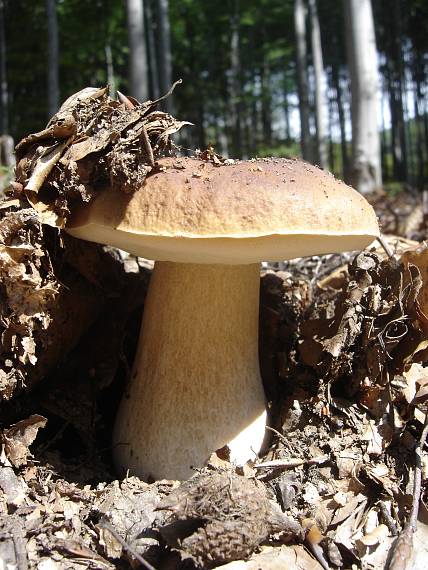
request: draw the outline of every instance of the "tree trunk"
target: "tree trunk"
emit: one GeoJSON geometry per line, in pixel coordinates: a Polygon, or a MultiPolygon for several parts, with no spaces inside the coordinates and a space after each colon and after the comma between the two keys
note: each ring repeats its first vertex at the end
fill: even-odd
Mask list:
{"type": "Polygon", "coordinates": [[[407,178],[407,152],[404,111],[403,98],[403,56],[401,43],[402,39],[400,18],[401,20],[401,12],[399,4],[397,0],[393,0],[388,11],[388,25],[386,26],[387,42],[387,71],[388,85],[391,119],[392,148],[394,171],[394,179],[404,182],[407,178]]]}
{"type": "Polygon", "coordinates": [[[232,138],[232,147],[234,158],[239,158],[242,156],[241,125],[241,76],[240,46],[239,11],[239,0],[235,0],[235,8],[231,19],[230,56],[231,71],[230,76],[230,85],[229,89],[231,108],[232,138]]]}
{"type": "Polygon", "coordinates": [[[51,117],[58,111],[60,102],[59,83],[59,39],[58,24],[56,8],[56,0],[46,0],[47,25],[48,31],[48,60],[47,83],[48,95],[47,99],[48,107],[48,117],[51,117]]]}
{"type": "Polygon", "coordinates": [[[144,5],[148,44],[148,56],[150,76],[150,98],[154,100],[158,99],[161,96],[159,84],[159,74],[157,57],[155,35],[155,22],[153,16],[152,8],[150,0],[146,0],[144,5]]]}
{"type": "Polygon", "coordinates": [[[223,109],[221,105],[217,105],[215,110],[213,119],[214,119],[215,146],[215,151],[222,155],[228,155],[228,139],[226,133],[227,129],[225,124],[224,117],[223,109]]]}
{"type": "Polygon", "coordinates": [[[389,176],[389,170],[387,158],[388,150],[389,152],[387,137],[385,121],[385,111],[384,113],[385,105],[385,96],[384,89],[382,86],[381,91],[381,159],[382,171],[384,180],[388,180],[389,176]]]}
{"type": "Polygon", "coordinates": [[[423,134],[421,118],[420,103],[420,84],[416,81],[414,85],[414,111],[416,134],[416,158],[415,156],[416,164],[415,173],[417,188],[421,190],[423,189],[424,177],[424,153],[423,134]]]}
{"type": "Polygon", "coordinates": [[[258,104],[258,99],[256,95],[256,91],[257,75],[255,70],[253,70],[253,91],[254,95],[252,99],[251,106],[251,112],[252,132],[252,136],[253,146],[251,155],[253,156],[257,155],[260,144],[260,133],[261,129],[259,128],[260,122],[258,104]]]}
{"type": "Polygon", "coordinates": [[[270,147],[272,142],[272,127],[271,104],[271,100],[270,73],[269,64],[265,57],[260,72],[261,82],[261,109],[263,133],[264,145],[270,147]]]}
{"type": "Polygon", "coordinates": [[[148,89],[148,79],[147,56],[145,41],[144,21],[143,0],[127,0],[128,37],[129,45],[129,68],[130,94],[138,100],[142,102],[147,100],[149,96],[148,89]]]}
{"type": "Polygon", "coordinates": [[[284,94],[284,116],[285,122],[284,120],[285,131],[284,135],[287,142],[291,139],[290,115],[290,106],[288,98],[288,94],[287,89],[284,94]]]}
{"type": "Polygon", "coordinates": [[[295,0],[294,7],[294,17],[296,41],[296,51],[297,79],[299,99],[301,138],[301,143],[302,157],[306,160],[311,161],[310,122],[310,118],[308,88],[307,65],[306,30],[305,22],[306,18],[306,10],[303,0],[295,0]]]}
{"type": "MultiPolygon", "coordinates": [[[[0,135],[0,166],[5,167],[9,169],[13,168],[15,164],[14,146],[14,142],[13,137],[7,134],[2,134],[4,135],[0,135]]],[[[1,188],[1,178],[2,174],[0,171],[0,190],[1,188]]]]}
{"type": "MultiPolygon", "coordinates": [[[[172,68],[171,45],[170,32],[169,9],[169,4],[168,0],[157,0],[156,5],[157,9],[158,29],[158,44],[159,78],[160,90],[162,94],[166,93],[170,88],[172,84],[172,68]]],[[[168,97],[162,104],[167,112],[172,113],[172,97],[168,97]]]]}
{"type": "Polygon", "coordinates": [[[4,22],[5,16],[4,0],[0,0],[0,134],[7,134],[9,129],[8,110],[8,89],[6,63],[6,51],[5,28],[4,22]]]}
{"type": "Polygon", "coordinates": [[[348,60],[351,78],[352,112],[352,159],[351,176],[353,184],[361,193],[367,193],[379,187],[382,181],[381,174],[380,145],[377,123],[377,105],[378,83],[377,58],[372,9],[370,0],[345,0],[345,16],[348,60]]]}
{"type": "Polygon", "coordinates": [[[109,90],[110,97],[115,98],[116,96],[116,83],[114,71],[113,59],[112,55],[112,51],[110,43],[106,43],[105,48],[106,67],[107,75],[107,79],[109,90]]]}
{"type": "Polygon", "coordinates": [[[311,28],[311,40],[315,82],[315,101],[317,148],[317,161],[320,167],[324,169],[328,169],[328,161],[326,139],[326,127],[325,112],[326,108],[325,83],[325,79],[322,50],[321,38],[316,0],[309,0],[309,4],[311,28]]]}
{"type": "Polygon", "coordinates": [[[333,138],[333,133],[334,111],[334,100],[329,97],[328,104],[328,164],[329,169],[331,172],[335,172],[336,165],[335,162],[335,144],[333,138]]]}
{"type": "Polygon", "coordinates": [[[344,181],[348,180],[349,172],[349,163],[346,136],[346,129],[345,124],[346,122],[340,81],[338,65],[335,61],[332,66],[332,81],[336,94],[337,109],[339,121],[342,164],[342,174],[344,181]]]}

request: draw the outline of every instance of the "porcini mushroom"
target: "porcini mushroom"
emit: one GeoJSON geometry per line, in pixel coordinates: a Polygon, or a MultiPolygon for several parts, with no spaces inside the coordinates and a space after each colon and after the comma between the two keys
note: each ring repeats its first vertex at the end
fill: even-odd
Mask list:
{"type": "Polygon", "coordinates": [[[231,165],[218,166],[193,158],[166,158],[159,161],[159,171],[149,177],[142,188],[131,196],[111,188],[101,192],[93,202],[80,208],[72,217],[67,230],[73,236],[119,248],[156,261],[146,301],[138,348],[129,385],[120,407],[114,431],[114,454],[117,467],[144,478],[186,479],[195,467],[203,466],[212,452],[227,445],[232,461],[242,463],[256,456],[263,444],[266,428],[266,409],[258,359],[259,266],[262,260],[280,260],[325,253],[363,249],[378,235],[378,224],[373,209],[361,195],[332,176],[306,163],[294,160],[276,159],[237,162],[231,165]]]}

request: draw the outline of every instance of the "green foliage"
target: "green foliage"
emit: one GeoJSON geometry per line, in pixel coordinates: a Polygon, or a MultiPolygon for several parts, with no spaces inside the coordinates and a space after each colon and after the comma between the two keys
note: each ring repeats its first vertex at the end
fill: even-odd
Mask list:
{"type": "MultiPolygon", "coordinates": [[[[183,83],[172,96],[177,117],[193,122],[195,126],[179,136],[182,144],[190,147],[214,144],[217,150],[226,154],[234,153],[232,143],[238,120],[242,154],[248,156],[294,156],[301,153],[297,141],[287,139],[285,96],[296,95],[294,18],[293,14],[294,0],[225,0],[221,3],[204,0],[169,0],[174,80],[182,77],[183,83]],[[239,65],[232,69],[231,46],[233,29],[239,33],[239,65]],[[231,89],[232,76],[237,78],[239,88],[233,97],[231,89]]],[[[127,21],[124,0],[57,0],[60,52],[60,83],[62,100],[86,86],[98,86],[107,84],[106,45],[111,49],[117,88],[128,93],[127,67],[128,55],[127,21]]],[[[47,120],[47,32],[45,0],[5,0],[5,29],[11,134],[17,140],[26,134],[43,128],[47,120]]],[[[401,34],[398,39],[411,55],[404,63],[421,86],[427,84],[428,24],[428,4],[426,0],[372,0],[375,16],[377,42],[385,63],[380,70],[385,74],[391,66],[393,55],[390,30],[392,5],[399,9],[403,17],[398,30],[401,34]]],[[[332,69],[339,73],[344,104],[349,106],[343,2],[335,0],[318,0],[324,62],[327,73],[333,108],[337,107],[332,69]]],[[[332,166],[337,174],[344,175],[339,143],[335,141],[331,146],[332,166]]],[[[409,162],[414,166],[417,152],[422,152],[415,142],[420,134],[410,120],[409,134],[413,156],[409,162]]],[[[384,157],[387,173],[392,173],[391,136],[386,132],[386,152],[384,157]]],[[[156,0],[143,0],[150,4],[153,21],[145,23],[152,27],[156,39],[156,0]]],[[[425,151],[425,174],[428,169],[428,157],[425,151]]],[[[311,64],[310,49],[307,60],[311,64]]]]}
{"type": "MultiPolygon", "coordinates": [[[[113,54],[115,69],[121,88],[126,91],[127,39],[125,14],[122,3],[115,0],[59,0],[57,4],[58,22],[60,33],[60,77],[61,99],[65,100],[71,94],[87,86],[98,86],[107,84],[105,53],[106,44],[110,44],[113,54]]],[[[27,133],[41,130],[47,122],[47,32],[45,2],[38,0],[5,0],[5,29],[7,56],[7,72],[10,104],[9,111],[12,137],[18,140],[27,133]]]]}
{"type": "Polygon", "coordinates": [[[257,156],[260,157],[271,157],[271,156],[288,158],[299,157],[301,156],[301,152],[300,145],[296,142],[291,143],[281,143],[277,145],[271,147],[267,147],[262,145],[258,148],[257,156]]]}

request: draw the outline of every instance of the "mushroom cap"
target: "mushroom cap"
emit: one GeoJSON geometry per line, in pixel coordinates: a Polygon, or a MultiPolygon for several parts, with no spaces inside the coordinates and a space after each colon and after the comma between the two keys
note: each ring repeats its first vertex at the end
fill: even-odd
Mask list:
{"type": "Polygon", "coordinates": [[[280,260],[318,254],[363,249],[380,233],[375,213],[363,196],[331,175],[308,163],[292,159],[266,159],[243,161],[217,166],[212,163],[194,158],[164,158],[158,161],[159,169],[147,178],[143,186],[131,195],[114,188],[104,189],[90,204],[80,206],[72,215],[66,229],[72,236],[95,242],[114,246],[139,256],[156,260],[195,263],[245,264],[269,260],[280,260]]]}

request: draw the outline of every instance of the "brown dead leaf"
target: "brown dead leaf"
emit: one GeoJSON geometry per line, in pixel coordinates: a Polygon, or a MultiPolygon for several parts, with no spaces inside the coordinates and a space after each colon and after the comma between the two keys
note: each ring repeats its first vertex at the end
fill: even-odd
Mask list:
{"type": "Polygon", "coordinates": [[[321,564],[312,557],[301,545],[284,546],[274,547],[264,546],[259,553],[255,554],[247,561],[235,561],[217,568],[228,570],[283,570],[287,568],[295,570],[322,570],[321,564]]]}
{"type": "Polygon", "coordinates": [[[171,135],[190,123],[176,120],[169,114],[155,110],[159,100],[140,103],[134,100],[129,105],[129,99],[121,95],[119,102],[110,98],[106,89],[86,88],[70,97],[62,106],[43,131],[28,136],[17,145],[17,157],[16,182],[22,185],[32,205],[43,214],[43,223],[54,226],[63,227],[75,201],[89,201],[99,189],[109,184],[126,192],[133,192],[142,187],[144,180],[155,166],[155,160],[171,149],[171,135]],[[59,164],[61,168],[53,168],[59,164]]]}
{"type": "Polygon", "coordinates": [[[402,256],[402,260],[407,268],[411,264],[416,266],[419,269],[423,283],[423,287],[419,291],[417,298],[421,311],[428,317],[428,246],[426,242],[424,243],[409,251],[406,251],[402,256]]]}
{"type": "Polygon", "coordinates": [[[10,428],[3,430],[2,437],[6,453],[10,461],[16,468],[26,464],[28,458],[31,454],[29,447],[36,438],[38,430],[46,425],[47,419],[42,416],[36,414],[11,426],[10,428]]]}
{"type": "Polygon", "coordinates": [[[373,531],[365,535],[358,541],[365,546],[374,546],[378,544],[382,541],[388,536],[389,532],[388,527],[383,524],[378,525],[373,531]]]}

